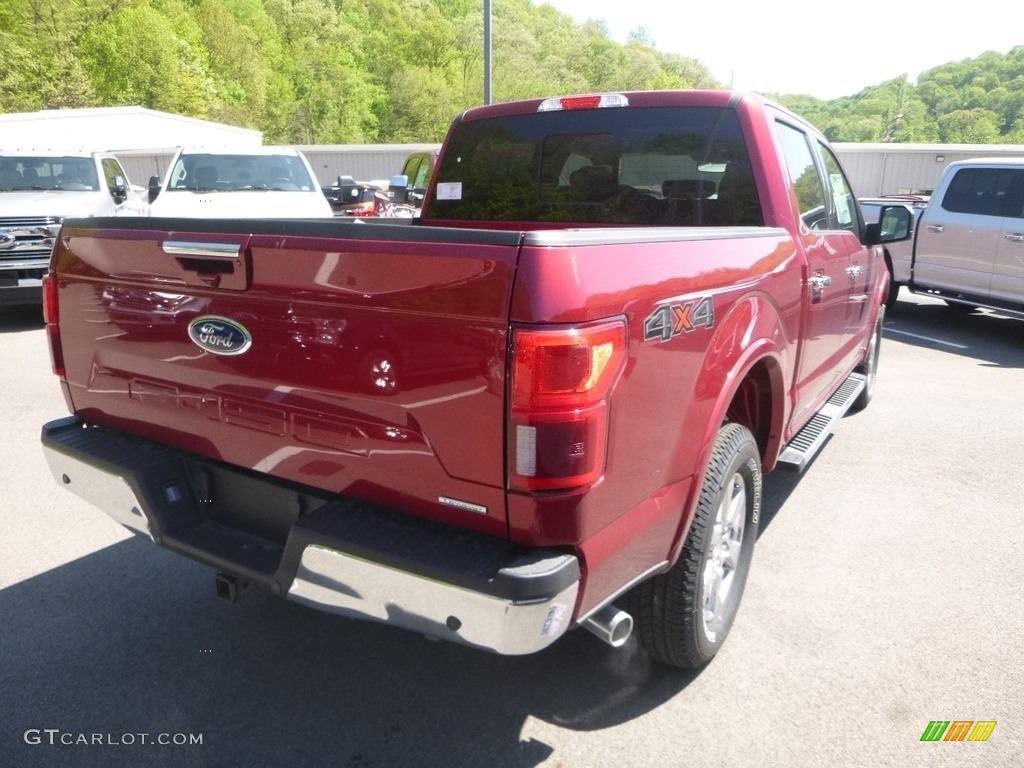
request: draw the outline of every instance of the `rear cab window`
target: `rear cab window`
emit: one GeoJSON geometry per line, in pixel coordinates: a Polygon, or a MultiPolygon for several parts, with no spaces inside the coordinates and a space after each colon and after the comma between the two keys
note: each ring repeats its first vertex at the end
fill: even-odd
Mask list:
{"type": "Polygon", "coordinates": [[[761,226],[763,219],[751,165],[735,109],[712,107],[634,107],[622,109],[571,110],[461,122],[452,135],[437,172],[436,191],[424,218],[442,220],[684,226],[761,226]]]}

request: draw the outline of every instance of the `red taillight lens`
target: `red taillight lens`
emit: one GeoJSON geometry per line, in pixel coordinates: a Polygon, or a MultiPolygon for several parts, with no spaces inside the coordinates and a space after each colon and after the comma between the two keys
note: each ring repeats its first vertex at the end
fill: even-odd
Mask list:
{"type": "Polygon", "coordinates": [[[629,105],[628,99],[625,95],[616,93],[607,93],[562,97],[555,97],[544,100],[538,107],[538,112],[587,109],[613,107],[624,107],[629,105]]]}
{"type": "Polygon", "coordinates": [[[43,306],[42,306],[44,322],[48,325],[55,325],[58,323],[57,304],[57,283],[54,275],[48,274],[43,277],[42,285],[43,299],[43,306]]]}
{"type": "Polygon", "coordinates": [[[43,277],[43,315],[45,323],[53,373],[63,379],[66,375],[62,351],[59,323],[58,284],[56,277],[51,273],[43,277]]]}
{"type": "Polygon", "coordinates": [[[607,398],[621,371],[626,355],[626,332],[624,321],[610,321],[594,325],[557,329],[515,328],[511,384],[511,406],[509,438],[510,485],[521,490],[547,490],[577,487],[597,481],[605,468],[608,414],[607,398]]]}
{"type": "Polygon", "coordinates": [[[375,202],[369,201],[370,202],[361,203],[354,207],[349,211],[349,215],[360,217],[376,216],[378,214],[375,202]]]}

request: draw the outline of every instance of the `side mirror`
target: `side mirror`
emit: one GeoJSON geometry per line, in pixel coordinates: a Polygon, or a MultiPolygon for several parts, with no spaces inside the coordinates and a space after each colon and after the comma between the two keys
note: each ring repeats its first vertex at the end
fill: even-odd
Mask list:
{"type": "Polygon", "coordinates": [[[409,181],[407,176],[403,174],[392,176],[389,181],[388,198],[391,202],[401,204],[406,204],[408,200],[409,189],[408,187],[409,181]]]}
{"type": "Polygon", "coordinates": [[[110,192],[115,203],[119,205],[123,203],[127,200],[128,194],[127,187],[123,185],[119,185],[111,187],[110,192]]]}
{"type": "Polygon", "coordinates": [[[879,214],[878,227],[878,242],[883,243],[904,241],[912,236],[914,213],[904,205],[893,205],[891,206],[883,206],[879,214]]]}
{"type": "Polygon", "coordinates": [[[160,181],[159,177],[154,175],[149,178],[148,189],[148,200],[151,204],[157,198],[161,190],[160,181]]]}

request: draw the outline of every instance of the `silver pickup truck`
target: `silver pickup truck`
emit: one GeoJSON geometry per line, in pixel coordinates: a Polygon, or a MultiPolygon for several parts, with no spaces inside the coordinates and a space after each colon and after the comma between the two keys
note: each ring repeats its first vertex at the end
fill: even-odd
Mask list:
{"type": "Polygon", "coordinates": [[[935,296],[958,308],[988,308],[1024,319],[1024,158],[989,158],[954,162],[945,169],[927,206],[918,212],[903,202],[884,206],[881,237],[890,252],[894,283],[908,287],[911,292],[935,296]],[[910,258],[898,258],[902,246],[910,258]]]}

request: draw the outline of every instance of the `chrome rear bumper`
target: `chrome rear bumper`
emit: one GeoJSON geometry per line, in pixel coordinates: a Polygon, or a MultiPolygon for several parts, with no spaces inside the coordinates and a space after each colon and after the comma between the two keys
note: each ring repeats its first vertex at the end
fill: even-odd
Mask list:
{"type": "Polygon", "coordinates": [[[50,471],[59,484],[107,513],[119,523],[165,547],[206,564],[250,586],[262,587],[299,603],[346,616],[379,621],[454,642],[509,655],[529,654],[549,646],[571,626],[581,574],[575,556],[550,549],[521,553],[512,543],[435,523],[351,499],[327,496],[314,489],[297,489],[267,476],[248,472],[114,430],[86,426],[73,416],[43,426],[42,443],[50,471]],[[234,506],[219,488],[244,497],[244,504],[234,506]]]}
{"type": "MultiPolygon", "coordinates": [[[[323,610],[352,617],[375,620],[443,639],[508,655],[520,655],[539,651],[561,636],[570,625],[579,580],[567,584],[558,594],[522,601],[477,591],[423,578],[417,574],[389,568],[320,545],[311,545],[303,551],[298,571],[288,592],[288,599],[323,610]]],[[[559,555],[548,563],[537,562],[542,569],[553,572],[565,566],[559,555]]]]}

